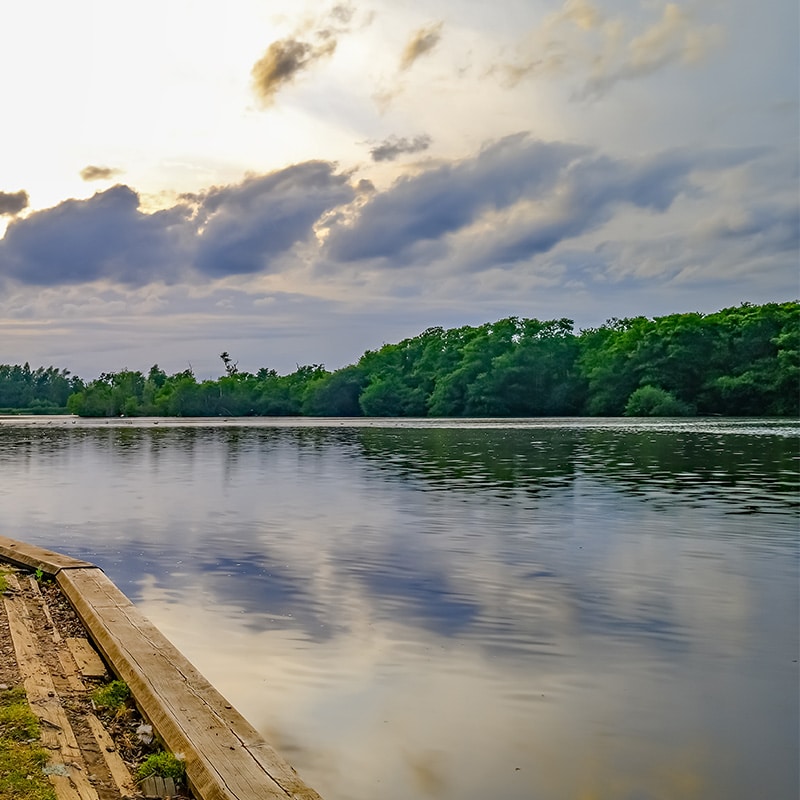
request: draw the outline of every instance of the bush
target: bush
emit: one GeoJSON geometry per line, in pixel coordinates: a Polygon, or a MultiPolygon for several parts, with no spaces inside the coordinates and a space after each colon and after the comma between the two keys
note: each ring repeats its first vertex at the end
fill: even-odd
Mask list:
{"type": "Polygon", "coordinates": [[[624,412],[624,416],[641,417],[668,417],[691,416],[694,412],[691,406],[677,398],[671,393],[661,388],[650,385],[646,385],[635,390],[628,399],[624,412]]]}

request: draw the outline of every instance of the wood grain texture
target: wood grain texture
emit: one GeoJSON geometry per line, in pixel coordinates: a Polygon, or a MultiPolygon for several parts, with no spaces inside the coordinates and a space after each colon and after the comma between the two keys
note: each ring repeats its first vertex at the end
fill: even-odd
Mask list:
{"type": "Polygon", "coordinates": [[[23,542],[5,537],[0,536],[0,558],[18,566],[23,566],[35,570],[40,569],[48,575],[54,575],[62,569],[96,567],[93,564],[23,542]]]}
{"type": "Polygon", "coordinates": [[[98,718],[93,714],[88,714],[86,719],[98,745],[114,781],[123,797],[128,796],[133,797],[137,792],[136,786],[126,765],[116,748],[113,739],[98,718]]]}
{"type": "Polygon", "coordinates": [[[80,672],[84,678],[103,678],[106,674],[106,669],[105,665],[100,657],[87,639],[76,637],[66,637],[66,643],[71,653],[80,672]]]}
{"type": "MultiPolygon", "coordinates": [[[[46,768],[59,800],[98,800],[98,794],[80,767],[83,758],[74,733],[60,700],[51,676],[35,638],[27,605],[20,595],[3,597],[12,638],[29,706],[40,722],[42,746],[50,752],[50,761],[46,768]]],[[[16,582],[13,575],[6,578],[12,586],[16,582]]]]}
{"type": "Polygon", "coordinates": [[[60,570],[55,578],[77,612],[102,655],[119,677],[127,683],[143,715],[148,719],[167,748],[185,757],[187,777],[193,792],[203,800],[320,800],[319,795],[304,784],[294,771],[260,735],[98,568],[60,570]]]}

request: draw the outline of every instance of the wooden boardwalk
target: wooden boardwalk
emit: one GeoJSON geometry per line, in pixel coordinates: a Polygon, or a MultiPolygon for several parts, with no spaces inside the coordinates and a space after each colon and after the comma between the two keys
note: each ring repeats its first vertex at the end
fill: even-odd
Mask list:
{"type": "Polygon", "coordinates": [[[7,589],[2,599],[10,633],[28,703],[40,722],[41,746],[50,754],[45,770],[59,800],[104,800],[139,795],[128,768],[118,752],[110,735],[100,720],[88,710],[73,712],[89,694],[84,678],[107,676],[106,668],[88,642],[77,638],[63,641],[49,614],[48,605],[34,576],[5,573],[7,589]]]}
{"type": "Polygon", "coordinates": [[[0,559],[53,576],[81,619],[94,644],[115,674],[128,685],[139,709],[168,749],[185,757],[188,782],[198,800],[320,800],[319,795],[303,783],[294,770],[164,636],[136,608],[96,565],[0,536],[0,559]]]}

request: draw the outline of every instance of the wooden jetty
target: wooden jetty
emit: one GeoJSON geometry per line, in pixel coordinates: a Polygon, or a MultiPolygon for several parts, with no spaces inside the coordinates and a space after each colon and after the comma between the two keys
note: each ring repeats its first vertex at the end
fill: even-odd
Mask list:
{"type": "Polygon", "coordinates": [[[96,565],[15,540],[0,536],[0,559],[15,565],[41,571],[54,579],[79,616],[95,646],[116,676],[127,684],[141,713],[151,724],[166,748],[184,756],[188,783],[197,800],[322,800],[316,792],[304,784],[295,771],[134,605],[96,565]]]}

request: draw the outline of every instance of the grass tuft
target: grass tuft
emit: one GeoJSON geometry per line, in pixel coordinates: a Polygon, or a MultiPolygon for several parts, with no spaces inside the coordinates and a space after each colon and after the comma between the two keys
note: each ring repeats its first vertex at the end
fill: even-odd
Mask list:
{"type": "Polygon", "coordinates": [[[97,708],[106,710],[112,712],[118,712],[125,707],[130,696],[130,690],[126,683],[119,680],[115,680],[110,683],[93,691],[91,697],[97,708]]]}
{"type": "Polygon", "coordinates": [[[168,752],[163,751],[158,753],[152,754],[141,764],[137,771],[137,779],[141,781],[152,775],[158,776],[164,778],[171,778],[177,783],[183,782],[185,776],[185,765],[184,760],[168,752]]]}

